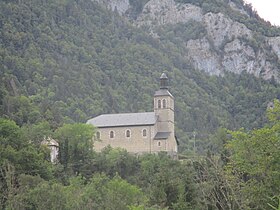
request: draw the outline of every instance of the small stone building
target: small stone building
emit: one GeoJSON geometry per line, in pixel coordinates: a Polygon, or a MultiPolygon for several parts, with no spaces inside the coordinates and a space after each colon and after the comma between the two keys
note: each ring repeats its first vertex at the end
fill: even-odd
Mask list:
{"type": "Polygon", "coordinates": [[[157,153],[161,151],[165,151],[170,155],[176,157],[177,155],[177,142],[174,130],[174,98],[168,89],[168,77],[163,73],[160,78],[160,89],[155,92],[154,97],[154,112],[133,113],[111,114],[106,114],[100,115],[87,121],[87,123],[95,126],[97,130],[94,143],[94,147],[96,151],[100,151],[106,146],[110,145],[114,148],[118,147],[126,149],[128,152],[140,154],[147,153],[157,153]]]}
{"type": "Polygon", "coordinates": [[[58,161],[57,158],[58,158],[59,146],[58,142],[53,139],[49,137],[47,138],[45,137],[43,141],[42,140],[41,145],[46,145],[50,150],[50,159],[52,163],[56,163],[58,161]]]}

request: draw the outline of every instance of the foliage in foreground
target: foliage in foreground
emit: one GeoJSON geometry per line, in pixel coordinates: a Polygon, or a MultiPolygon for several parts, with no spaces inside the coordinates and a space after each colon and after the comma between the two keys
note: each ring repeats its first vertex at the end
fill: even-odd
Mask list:
{"type": "Polygon", "coordinates": [[[13,121],[0,119],[0,148],[1,152],[0,163],[1,207],[5,209],[122,209],[222,209],[274,209],[279,205],[280,181],[279,155],[280,143],[279,135],[280,129],[280,102],[275,99],[273,109],[268,110],[269,124],[262,128],[249,131],[240,130],[234,131],[219,130],[213,138],[216,146],[211,146],[206,156],[196,156],[179,161],[170,159],[166,154],[162,153],[155,155],[149,154],[137,157],[122,149],[105,148],[101,153],[96,153],[87,147],[92,142],[93,128],[82,124],[65,125],[53,132],[52,130],[46,131],[50,126],[35,125],[28,128],[24,127],[18,127],[13,121]],[[60,154],[60,164],[53,165],[48,162],[48,153],[46,149],[35,143],[39,126],[43,133],[53,133],[63,145],[68,140],[68,147],[61,147],[60,154]],[[27,141],[28,134],[27,130],[30,134],[31,140],[27,141]]]}
{"type": "Polygon", "coordinates": [[[232,138],[231,140],[226,146],[230,153],[229,161],[226,166],[226,171],[228,174],[230,182],[234,191],[236,191],[237,200],[241,201],[239,206],[243,209],[268,209],[268,204],[271,203],[271,197],[274,204],[278,202],[276,198],[280,195],[280,164],[279,166],[280,158],[280,120],[279,116],[280,110],[280,102],[276,99],[274,102],[274,107],[268,110],[268,117],[272,125],[246,132],[242,130],[231,132],[232,138]]]}
{"type": "Polygon", "coordinates": [[[78,176],[70,179],[70,185],[65,186],[60,183],[54,183],[45,181],[37,177],[33,177],[25,175],[21,175],[19,178],[19,185],[18,192],[8,204],[8,208],[13,209],[27,209],[31,208],[40,210],[41,209],[93,209],[129,209],[128,206],[136,206],[140,204],[145,205],[147,200],[144,195],[144,194],[139,188],[116,176],[110,179],[104,174],[96,174],[86,183],[84,179],[78,176]],[[33,183],[33,187],[29,186],[33,183]]]}
{"type": "Polygon", "coordinates": [[[1,188],[0,201],[1,208],[8,209],[144,209],[148,208],[155,209],[175,206],[186,209],[192,206],[199,205],[195,198],[196,192],[195,186],[192,182],[193,171],[191,166],[169,158],[166,154],[152,155],[145,155],[138,158],[122,149],[105,148],[102,153],[95,153],[91,146],[94,130],[92,126],[84,124],[66,124],[54,131],[45,123],[37,125],[19,127],[12,120],[0,119],[0,149],[1,153],[0,162],[0,184],[1,188]],[[38,128],[42,129],[42,134],[48,133],[53,136],[61,143],[59,159],[60,163],[56,164],[49,164],[49,150],[37,143],[39,137],[38,128]]]}

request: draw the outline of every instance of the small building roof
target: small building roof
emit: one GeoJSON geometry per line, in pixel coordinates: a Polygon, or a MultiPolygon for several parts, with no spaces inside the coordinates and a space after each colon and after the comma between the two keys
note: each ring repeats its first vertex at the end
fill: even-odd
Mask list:
{"type": "Polygon", "coordinates": [[[157,91],[156,91],[154,95],[155,96],[169,96],[173,98],[172,94],[166,89],[161,89],[157,91]]]}
{"type": "Polygon", "coordinates": [[[87,121],[87,124],[91,124],[99,128],[106,127],[112,127],[131,126],[149,125],[153,125],[156,123],[157,117],[155,113],[153,112],[146,112],[142,113],[132,113],[112,114],[106,114],[100,115],[87,121]]]}
{"type": "Polygon", "coordinates": [[[157,133],[154,138],[154,140],[162,140],[166,139],[170,136],[170,132],[157,132],[157,133]]]}
{"type": "Polygon", "coordinates": [[[163,72],[160,78],[161,79],[168,79],[167,75],[164,73],[163,72]]]}
{"type": "Polygon", "coordinates": [[[41,145],[53,146],[58,147],[59,147],[59,146],[58,142],[50,137],[46,137],[48,138],[44,137],[44,139],[41,143],[41,145]]]}

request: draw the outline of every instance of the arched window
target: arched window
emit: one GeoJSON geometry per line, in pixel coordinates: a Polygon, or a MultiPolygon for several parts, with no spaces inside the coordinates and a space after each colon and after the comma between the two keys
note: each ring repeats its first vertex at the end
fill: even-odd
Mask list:
{"type": "Polygon", "coordinates": [[[110,138],[114,138],[114,131],[110,131],[110,138]]]}
{"type": "Polygon", "coordinates": [[[159,140],[158,144],[159,148],[161,146],[161,142],[159,140]]]}
{"type": "Polygon", "coordinates": [[[143,129],[142,133],[143,137],[146,137],[147,135],[147,130],[145,129],[143,129]]]}
{"type": "Polygon", "coordinates": [[[163,99],[162,104],[163,102],[163,108],[166,108],[167,106],[166,99],[163,99]]]}
{"type": "Polygon", "coordinates": [[[127,138],[131,137],[131,131],[130,130],[126,130],[126,136],[127,138]]]}
{"type": "Polygon", "coordinates": [[[161,100],[158,100],[158,107],[160,110],[161,106],[161,100]]]}
{"type": "Polygon", "coordinates": [[[99,140],[101,137],[101,135],[99,131],[97,131],[96,134],[96,138],[99,140]]]}

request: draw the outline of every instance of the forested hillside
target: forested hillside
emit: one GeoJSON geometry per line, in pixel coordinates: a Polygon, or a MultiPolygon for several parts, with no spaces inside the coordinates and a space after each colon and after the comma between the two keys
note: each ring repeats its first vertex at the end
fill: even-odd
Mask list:
{"type": "MultiPolygon", "coordinates": [[[[0,8],[0,209],[126,209],[130,210],[183,209],[233,210],[238,209],[278,209],[280,190],[279,157],[280,102],[274,99],[280,97],[280,88],[277,78],[262,80],[244,72],[239,74],[224,72],[218,76],[211,76],[197,68],[190,57],[186,56],[186,41],[206,36],[204,24],[193,21],[155,28],[154,35],[149,28],[135,24],[143,13],[147,1],[131,0],[129,11],[121,16],[117,10],[108,10],[106,5],[90,0],[1,0],[0,8]],[[120,149],[105,148],[101,153],[96,153],[92,146],[95,129],[84,122],[88,119],[102,113],[112,113],[152,111],[154,91],[159,88],[158,79],[162,72],[166,72],[170,80],[170,91],[175,97],[175,111],[176,131],[180,144],[180,160],[171,160],[164,152],[157,155],[148,154],[138,157],[120,149]],[[48,136],[55,138],[60,144],[58,163],[50,164],[50,150],[41,144],[42,140],[48,136]]],[[[238,15],[246,26],[265,36],[279,35],[279,30],[260,20],[257,15],[252,13],[249,19],[238,15]]],[[[207,9],[211,12],[230,11],[226,4],[215,1],[201,0],[197,1],[180,0],[181,3],[187,3],[207,9]]],[[[246,12],[250,12],[250,8],[246,8],[242,1],[234,0],[235,4],[246,12]]],[[[267,53],[267,57],[276,64],[279,60],[274,53],[267,53]]],[[[249,42],[258,51],[264,49],[256,42],[249,42]]]]}
{"type": "Polygon", "coordinates": [[[264,113],[268,103],[279,95],[279,85],[274,81],[265,81],[246,74],[237,75],[227,73],[222,77],[210,76],[195,69],[184,55],[184,51],[177,45],[170,41],[161,40],[154,38],[144,31],[131,25],[128,21],[115,12],[111,12],[98,3],[87,0],[81,1],[48,1],[31,0],[27,1],[1,1],[1,38],[0,53],[1,95],[0,110],[1,116],[15,120],[18,125],[37,123],[46,120],[55,128],[65,122],[84,122],[93,116],[104,113],[151,111],[153,93],[158,87],[158,78],[161,72],[166,72],[170,79],[171,91],[176,100],[176,124],[177,134],[183,146],[189,137],[189,132],[197,131],[201,137],[214,132],[218,127],[237,128],[241,127],[250,128],[261,126],[265,120],[264,113]]]}
{"type": "Polygon", "coordinates": [[[211,139],[211,143],[206,156],[195,156],[187,159],[173,160],[164,153],[154,154],[145,154],[138,157],[122,149],[105,148],[102,152],[97,153],[91,148],[94,131],[93,126],[82,123],[78,124],[66,124],[53,131],[48,123],[41,123],[37,125],[27,125],[19,127],[13,121],[0,118],[0,209],[89,209],[148,210],[165,209],[183,210],[194,209],[222,210],[249,209],[277,209],[280,199],[279,195],[280,173],[279,163],[280,157],[279,153],[280,101],[274,100],[274,109],[269,109],[267,113],[269,124],[262,128],[249,131],[228,131],[220,129],[211,139]],[[51,165],[48,149],[39,143],[44,135],[54,136],[59,142],[59,162],[51,165]]]}

